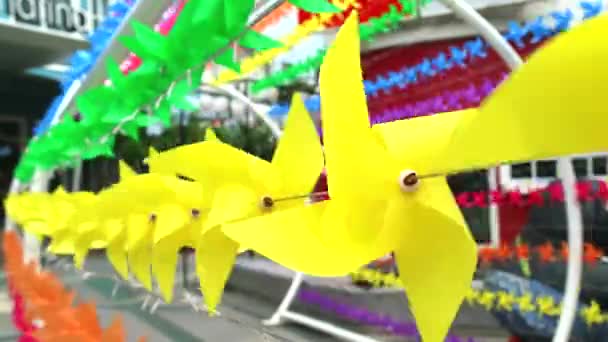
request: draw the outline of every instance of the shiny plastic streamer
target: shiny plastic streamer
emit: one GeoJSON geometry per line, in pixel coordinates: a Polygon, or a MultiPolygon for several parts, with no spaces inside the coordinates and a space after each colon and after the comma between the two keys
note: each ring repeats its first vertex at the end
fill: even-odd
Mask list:
{"type": "MultiPolygon", "coordinates": [[[[498,247],[481,247],[479,251],[479,258],[483,266],[487,266],[495,262],[503,262],[515,260],[529,260],[532,254],[537,255],[540,260],[545,263],[554,262],[566,262],[569,254],[568,242],[562,242],[560,248],[556,248],[550,241],[544,244],[536,246],[530,246],[527,244],[519,244],[515,246],[505,245],[498,247]]],[[[584,248],[583,261],[592,266],[597,264],[604,255],[602,250],[590,243],[585,243],[584,248]]]]}
{"type": "MultiPolygon", "coordinates": [[[[14,315],[18,324],[17,328],[32,341],[46,342],[65,341],[100,342],[119,342],[126,341],[123,319],[117,316],[107,329],[102,329],[98,320],[96,311],[93,303],[81,302],[74,306],[75,293],[64,287],[55,275],[46,271],[39,272],[35,263],[24,263],[22,244],[16,232],[5,232],[3,239],[4,264],[11,296],[16,302],[14,315]]],[[[141,337],[140,342],[146,341],[141,337]]]]}
{"type": "MultiPolygon", "coordinates": [[[[403,67],[399,70],[394,70],[378,76],[372,80],[365,80],[365,91],[368,96],[376,96],[393,91],[403,91],[407,86],[436,76],[457,67],[465,68],[472,62],[484,59],[488,56],[488,46],[480,37],[466,42],[461,47],[453,46],[431,58],[426,58],[416,65],[403,67]]],[[[549,17],[540,16],[523,25],[516,22],[510,22],[504,36],[507,40],[517,47],[522,48],[528,44],[536,44],[556,34],[570,29],[575,19],[574,11],[570,9],[552,12],[549,17]]],[[[325,51],[320,50],[318,54],[300,63],[295,64],[255,83],[254,88],[258,90],[274,86],[287,85],[301,75],[318,67],[322,61],[325,51]]],[[[430,109],[405,107],[379,114],[385,115],[384,119],[377,119],[377,122],[386,122],[391,121],[395,118],[403,118],[425,114],[415,114],[419,111],[426,111],[430,109]]],[[[578,6],[582,12],[580,16],[584,21],[601,14],[602,1],[581,1],[578,6]]],[[[448,102],[454,102],[453,111],[457,109],[460,94],[446,94],[448,102]]],[[[421,107],[426,106],[438,106],[438,103],[420,103],[421,107]]],[[[318,104],[310,103],[311,108],[317,108],[318,104]]],[[[376,112],[372,115],[375,119],[376,112]]],[[[288,108],[282,111],[287,112],[288,108]]],[[[433,111],[437,113],[442,111],[433,111]]]]}
{"type": "MultiPolygon", "coordinates": [[[[320,13],[303,23],[299,25],[287,36],[279,40],[283,46],[256,53],[253,56],[245,58],[240,62],[239,72],[227,69],[222,71],[212,83],[218,85],[234,81],[245,76],[263,66],[269,63],[279,55],[287,51],[302,39],[315,32],[325,28],[325,24],[331,22],[334,18],[343,15],[340,13],[320,13]]],[[[358,8],[357,0],[333,0],[334,4],[344,10],[351,8],[358,8]]]]}
{"type": "MultiPolygon", "coordinates": [[[[505,291],[494,291],[470,289],[466,296],[466,301],[471,305],[475,305],[483,308],[487,310],[512,311],[516,308],[523,312],[536,312],[541,315],[557,317],[561,314],[561,305],[551,296],[535,296],[530,293],[525,293],[521,295],[515,295],[505,291]]],[[[391,273],[384,273],[370,269],[363,269],[351,274],[353,281],[364,281],[375,287],[389,287],[402,288],[403,286],[398,277],[391,273]]],[[[608,322],[608,313],[602,311],[599,305],[596,301],[591,301],[591,304],[580,309],[578,313],[589,326],[599,324],[603,324],[608,322]]]]}
{"type": "Polygon", "coordinates": [[[282,4],[267,16],[260,21],[260,22],[253,26],[255,30],[260,32],[273,25],[282,19],[292,11],[296,8],[288,2],[282,4]]]}
{"type": "MultiPolygon", "coordinates": [[[[359,28],[362,41],[371,42],[380,34],[387,33],[397,29],[404,18],[415,14],[416,8],[413,0],[400,0],[401,9],[399,11],[395,5],[390,5],[387,12],[369,20],[369,22],[360,24],[359,28]]],[[[257,92],[269,88],[288,84],[301,75],[312,71],[318,68],[322,63],[328,49],[320,49],[312,56],[307,58],[303,61],[290,66],[285,69],[265,77],[255,82],[252,86],[252,91],[257,92]]],[[[425,0],[420,3],[423,6],[431,2],[431,0],[425,0]]]]}
{"type": "MultiPolygon", "coordinates": [[[[333,313],[339,317],[364,325],[380,328],[394,335],[412,338],[419,338],[419,334],[414,323],[405,321],[401,321],[388,315],[370,311],[363,307],[336,300],[321,293],[308,289],[301,289],[298,293],[298,299],[307,304],[316,306],[324,311],[333,313]]],[[[450,333],[444,342],[463,342],[463,338],[450,333]]],[[[466,342],[474,342],[474,338],[467,338],[466,342]]]]}

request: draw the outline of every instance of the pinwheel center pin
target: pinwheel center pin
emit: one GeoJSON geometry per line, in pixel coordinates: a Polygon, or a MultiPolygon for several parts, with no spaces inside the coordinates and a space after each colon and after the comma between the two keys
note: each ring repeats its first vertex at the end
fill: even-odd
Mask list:
{"type": "Polygon", "coordinates": [[[156,214],[150,214],[149,217],[149,222],[153,223],[156,222],[157,216],[156,214]]]}
{"type": "Polygon", "coordinates": [[[201,213],[200,210],[196,209],[192,209],[191,212],[192,217],[195,218],[199,218],[201,213]]]}
{"type": "Polygon", "coordinates": [[[79,122],[82,120],[82,114],[78,112],[78,113],[73,114],[73,116],[72,116],[74,121],[79,122]]]}
{"type": "Polygon", "coordinates": [[[260,205],[262,209],[267,210],[271,209],[274,205],[275,202],[272,197],[266,195],[261,198],[260,205]]]}
{"type": "Polygon", "coordinates": [[[402,191],[407,192],[412,192],[418,189],[419,183],[419,178],[416,173],[415,171],[409,170],[404,170],[400,173],[399,180],[399,184],[402,191]]]}

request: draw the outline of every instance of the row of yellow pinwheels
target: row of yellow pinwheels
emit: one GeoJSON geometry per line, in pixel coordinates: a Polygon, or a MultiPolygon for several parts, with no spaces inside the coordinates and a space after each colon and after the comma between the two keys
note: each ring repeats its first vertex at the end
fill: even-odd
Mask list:
{"type": "Polygon", "coordinates": [[[52,237],[51,251],[74,253],[80,265],[89,248],[103,247],[119,273],[126,277],[129,269],[150,288],[149,262],[166,299],[171,299],[177,250],[185,244],[196,248],[196,268],[210,313],[216,307],[238,251],[249,248],[287,267],[315,276],[342,276],[394,250],[404,287],[421,334],[425,342],[439,342],[444,338],[469,288],[476,265],[476,246],[445,179],[448,174],[491,167],[499,164],[606,150],[608,145],[604,130],[608,122],[600,97],[589,95],[607,93],[608,64],[595,62],[608,59],[608,45],[595,43],[593,38],[608,33],[608,18],[603,14],[548,42],[490,96],[479,108],[389,123],[370,127],[361,71],[356,11],[345,23],[324,60],[320,76],[324,149],[320,145],[314,126],[299,97],[295,98],[273,160],[269,163],[222,143],[209,134],[207,141],[149,155],[150,174],[136,175],[123,165],[119,183],[95,195],[85,193],[44,195],[32,194],[8,199],[8,212],[29,231],[52,237]],[[324,165],[327,169],[330,200],[309,204],[304,203],[324,165]]]}

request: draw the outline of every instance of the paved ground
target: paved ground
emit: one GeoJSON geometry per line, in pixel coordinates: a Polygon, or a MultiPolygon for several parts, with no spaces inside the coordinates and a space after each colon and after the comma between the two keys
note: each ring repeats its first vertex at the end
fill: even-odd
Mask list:
{"type": "MultiPolygon", "coordinates": [[[[183,302],[169,306],[161,305],[154,314],[141,310],[144,293],[125,287],[119,289],[115,297],[110,297],[114,283],[111,279],[94,277],[85,281],[74,275],[74,271],[58,271],[65,283],[77,290],[81,298],[96,301],[102,324],[106,325],[118,314],[122,315],[127,327],[129,341],[134,341],[139,335],[147,335],[150,342],[163,342],[167,341],[184,342],[196,341],[211,342],[225,342],[284,341],[302,342],[307,341],[321,342],[338,341],[337,339],[295,324],[286,324],[276,327],[267,327],[261,324],[262,320],[269,317],[274,309],[273,305],[252,295],[228,290],[225,295],[223,303],[220,309],[221,317],[209,318],[205,312],[196,312],[187,304],[183,302]]],[[[13,333],[10,318],[10,304],[3,294],[4,286],[0,277],[0,341],[15,341],[14,337],[3,338],[1,336],[13,333]]],[[[109,269],[103,260],[94,260],[87,265],[90,270],[108,275],[109,269]]],[[[379,334],[372,336],[380,341],[408,341],[379,334]]],[[[495,338],[476,338],[476,342],[501,342],[507,340],[503,337],[495,338]]]]}

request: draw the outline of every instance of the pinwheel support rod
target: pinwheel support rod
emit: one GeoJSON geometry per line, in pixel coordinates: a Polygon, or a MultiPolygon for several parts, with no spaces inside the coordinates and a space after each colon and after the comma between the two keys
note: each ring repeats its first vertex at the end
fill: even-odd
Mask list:
{"type": "MultiPolygon", "coordinates": [[[[300,272],[296,272],[293,277],[289,289],[278,307],[272,316],[268,319],[263,321],[263,324],[270,326],[279,325],[285,319],[319,330],[347,341],[360,342],[378,342],[376,340],[364,335],[359,334],[326,322],[298,313],[288,310],[296,296],[303,280],[304,274],[300,272]]],[[[278,140],[282,136],[283,132],[277,124],[260,105],[255,103],[242,93],[230,85],[221,85],[219,86],[213,86],[249,107],[270,129],[274,137],[278,140]]]]}
{"type": "MultiPolygon", "coordinates": [[[[567,276],[562,311],[553,342],[568,342],[577,313],[582,267],[583,241],[582,242],[583,232],[582,216],[577,204],[575,189],[575,175],[570,158],[558,158],[558,168],[564,189],[567,221],[568,227],[568,237],[569,251],[567,276]]],[[[467,3],[463,0],[441,0],[441,2],[449,8],[464,21],[474,27],[512,70],[516,70],[523,65],[523,61],[513,48],[492,25],[467,3]]]]}

